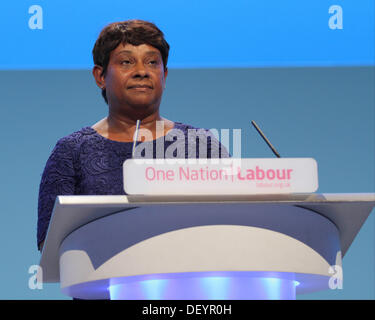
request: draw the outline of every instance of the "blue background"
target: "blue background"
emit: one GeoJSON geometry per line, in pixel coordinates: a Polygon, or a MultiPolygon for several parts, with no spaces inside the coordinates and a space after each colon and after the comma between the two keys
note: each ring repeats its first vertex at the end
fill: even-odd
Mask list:
{"type": "MultiPolygon", "coordinates": [[[[40,179],[46,160],[58,139],[85,126],[91,125],[107,115],[107,108],[91,74],[92,63],[91,50],[100,31],[107,23],[134,18],[155,22],[163,31],[171,47],[167,85],[161,106],[162,115],[169,119],[207,128],[242,129],[242,157],[273,157],[272,153],[251,126],[250,121],[255,120],[283,157],[314,157],[319,165],[319,193],[351,193],[374,192],[375,117],[374,26],[374,1],[263,1],[164,1],[160,4],[146,0],[141,5],[128,1],[40,1],[21,1],[3,3],[0,12],[1,34],[0,67],[1,113],[1,182],[2,207],[0,231],[1,254],[0,277],[0,299],[69,299],[60,293],[59,284],[44,284],[43,290],[31,290],[28,286],[30,266],[39,263],[40,255],[36,248],[37,199],[40,179]],[[330,30],[328,9],[332,4],[342,5],[344,17],[342,30],[330,30]],[[30,30],[28,8],[35,3],[43,7],[43,30],[30,30]]],[[[299,296],[300,299],[375,299],[375,223],[373,211],[344,258],[344,288],[299,296]]]]}
{"type": "Polygon", "coordinates": [[[295,66],[374,65],[374,0],[343,0],[337,1],[327,0],[313,1],[289,0],[285,1],[269,0],[265,1],[239,0],[234,1],[164,0],[158,3],[150,1],[119,1],[111,0],[104,3],[100,0],[81,1],[73,0],[49,0],[31,1],[19,0],[14,2],[8,1],[2,4],[0,12],[2,48],[0,55],[0,69],[41,69],[92,68],[91,49],[101,29],[110,22],[138,18],[152,21],[158,25],[171,45],[171,56],[169,66],[173,68],[208,67],[295,66]],[[345,27],[341,30],[332,30],[328,28],[329,15],[328,10],[331,5],[342,5],[345,27]],[[29,18],[33,15],[28,13],[28,8],[35,3],[43,8],[43,30],[31,30],[28,26],[29,18]]]}

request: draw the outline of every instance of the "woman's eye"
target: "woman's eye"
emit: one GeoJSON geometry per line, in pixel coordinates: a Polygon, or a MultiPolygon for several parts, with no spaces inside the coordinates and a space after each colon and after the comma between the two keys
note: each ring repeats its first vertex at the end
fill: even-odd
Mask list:
{"type": "MultiPolygon", "coordinates": [[[[132,63],[130,60],[123,60],[122,59],[121,64],[128,65],[132,63]]],[[[149,64],[153,65],[157,65],[158,63],[158,61],[156,60],[152,60],[148,62],[149,64]]]]}

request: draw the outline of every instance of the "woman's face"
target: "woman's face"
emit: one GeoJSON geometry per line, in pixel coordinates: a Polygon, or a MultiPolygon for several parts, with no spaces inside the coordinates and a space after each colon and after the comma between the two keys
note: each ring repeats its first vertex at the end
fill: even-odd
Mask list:
{"type": "Polygon", "coordinates": [[[167,74],[167,70],[164,70],[163,61],[159,50],[147,44],[143,44],[136,46],[129,44],[120,44],[116,49],[111,52],[107,71],[104,77],[104,83],[109,106],[118,109],[136,112],[147,111],[154,111],[158,109],[160,104],[167,74]]]}

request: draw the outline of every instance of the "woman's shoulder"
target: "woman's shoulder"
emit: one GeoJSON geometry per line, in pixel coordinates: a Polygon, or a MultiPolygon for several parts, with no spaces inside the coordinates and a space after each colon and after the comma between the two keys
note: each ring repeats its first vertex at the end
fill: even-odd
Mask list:
{"type": "Polygon", "coordinates": [[[92,128],[88,126],[84,127],[79,130],[73,132],[58,139],[55,148],[65,148],[74,149],[82,144],[84,141],[93,139],[97,136],[95,135],[96,131],[92,128]]]}

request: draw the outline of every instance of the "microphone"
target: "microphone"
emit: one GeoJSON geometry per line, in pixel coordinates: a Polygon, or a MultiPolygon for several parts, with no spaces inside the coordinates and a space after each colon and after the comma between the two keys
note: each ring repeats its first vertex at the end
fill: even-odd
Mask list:
{"type": "Polygon", "coordinates": [[[139,129],[140,125],[140,120],[137,120],[136,125],[135,134],[134,132],[133,139],[133,143],[132,154],[132,158],[134,158],[135,150],[138,138],[139,129]]]}
{"type": "Polygon", "coordinates": [[[271,149],[274,154],[279,158],[281,157],[274,147],[272,145],[270,142],[265,136],[261,130],[255,122],[255,121],[252,120],[251,122],[252,124],[264,140],[271,149]]]}

